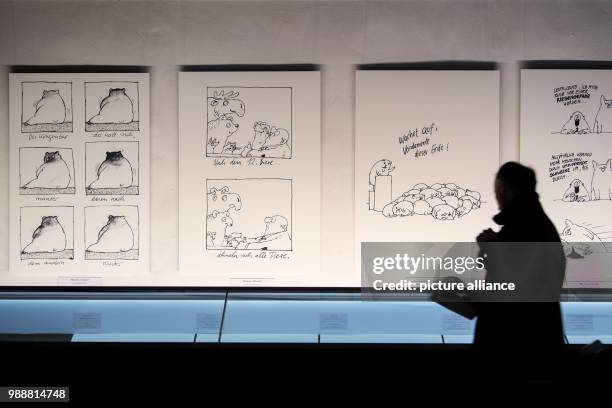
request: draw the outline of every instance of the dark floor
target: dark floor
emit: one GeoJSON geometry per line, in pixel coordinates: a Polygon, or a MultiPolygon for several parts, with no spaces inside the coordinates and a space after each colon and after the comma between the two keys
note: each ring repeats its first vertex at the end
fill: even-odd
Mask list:
{"type": "Polygon", "coordinates": [[[579,355],[578,349],[570,349],[564,359],[553,362],[554,368],[541,375],[530,367],[510,369],[489,359],[485,362],[467,346],[374,346],[328,346],[314,345],[268,346],[173,344],[127,344],[0,341],[1,372],[0,385],[70,386],[71,402],[117,402],[121,400],[194,399],[209,400],[216,397],[222,388],[235,390],[227,398],[251,396],[255,398],[281,396],[288,402],[286,392],[296,389],[308,399],[319,392],[358,395],[365,393],[371,396],[386,394],[403,397],[421,390],[438,390],[441,395],[431,394],[435,399],[453,397],[441,390],[464,389],[470,399],[478,398],[481,390],[510,385],[515,388],[529,387],[531,391],[548,393],[552,387],[567,391],[576,387],[607,389],[605,384],[612,383],[612,350],[605,350],[594,356],[579,355]]]}

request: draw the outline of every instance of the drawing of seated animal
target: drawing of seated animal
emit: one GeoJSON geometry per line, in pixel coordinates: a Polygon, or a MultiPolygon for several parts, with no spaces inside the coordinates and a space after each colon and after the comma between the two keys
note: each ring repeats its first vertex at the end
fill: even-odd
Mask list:
{"type": "Polygon", "coordinates": [[[24,185],[23,188],[66,188],[69,186],[71,179],[70,171],[67,164],[63,159],[59,151],[53,152],[46,152],[44,156],[43,163],[36,171],[36,177],[24,185]]]}
{"type": "Polygon", "coordinates": [[[46,124],[51,123],[55,124],[64,122],[66,118],[66,108],[64,100],[60,94],[59,90],[43,90],[42,97],[34,103],[35,111],[33,115],[24,122],[25,125],[46,124]]]}
{"type": "Polygon", "coordinates": [[[92,252],[108,253],[125,252],[134,249],[134,233],[125,216],[117,216],[109,215],[107,222],[99,231],[97,242],[91,245],[86,250],[92,252]]]}
{"type": "Polygon", "coordinates": [[[586,187],[580,179],[575,179],[570,182],[569,188],[565,192],[563,196],[562,201],[569,202],[582,202],[589,201],[590,197],[588,191],[586,187]]]}
{"type": "Polygon", "coordinates": [[[284,216],[278,215],[272,215],[274,216],[269,216],[264,219],[265,227],[264,231],[262,235],[254,238],[243,238],[240,240],[234,240],[232,245],[239,249],[270,250],[291,250],[291,237],[288,231],[288,221],[284,216]]]}
{"type": "Polygon", "coordinates": [[[600,102],[600,106],[595,117],[594,128],[595,133],[612,132],[612,99],[606,99],[604,95],[601,95],[600,102]]]}
{"type": "Polygon", "coordinates": [[[88,187],[93,189],[102,188],[119,188],[132,186],[133,182],[133,171],[131,163],[124,157],[121,151],[116,151],[114,152],[106,152],[106,158],[97,169],[97,178],[88,187]]]}
{"type": "Polygon", "coordinates": [[[133,103],[127,94],[125,88],[109,88],[109,94],[100,102],[99,113],[88,119],[88,123],[93,124],[124,123],[130,123],[134,120],[133,103]]]}
{"type": "Polygon", "coordinates": [[[581,225],[573,223],[571,220],[566,219],[564,229],[560,234],[561,240],[565,243],[564,248],[567,256],[580,258],[593,253],[607,252],[607,249],[600,237],[591,230],[581,225]]]}
{"type": "Polygon", "coordinates": [[[561,129],[561,134],[586,134],[591,132],[591,129],[588,123],[584,114],[580,111],[576,111],[571,114],[569,119],[564,123],[561,129]]]}
{"type": "Polygon", "coordinates": [[[215,210],[208,215],[207,214],[206,225],[206,231],[207,247],[229,247],[227,228],[233,226],[233,221],[228,211],[222,212],[215,210]]]}
{"type": "Polygon", "coordinates": [[[229,187],[225,186],[220,189],[212,186],[207,194],[207,211],[209,215],[214,211],[223,212],[228,211],[232,208],[236,211],[241,210],[242,203],[240,195],[236,193],[232,193],[229,191],[229,187]]]}
{"type": "Polygon", "coordinates": [[[64,251],[66,248],[66,235],[64,229],[60,223],[57,216],[43,216],[41,223],[36,229],[32,235],[32,239],[30,243],[23,248],[22,253],[38,253],[43,252],[47,253],[64,251]]]}
{"type": "Polygon", "coordinates": [[[592,161],[593,169],[593,173],[591,185],[591,199],[594,200],[612,200],[612,159],[608,159],[603,165],[595,161],[592,161]]]}
{"type": "Polygon", "coordinates": [[[219,91],[214,91],[213,96],[207,98],[207,107],[208,120],[209,122],[222,116],[232,116],[243,117],[245,113],[245,105],[243,101],[238,98],[239,92],[231,90],[232,91],[226,91],[223,90],[219,91]]]}
{"type": "Polygon", "coordinates": [[[237,132],[239,125],[233,122],[233,118],[230,116],[222,116],[208,122],[207,129],[207,154],[218,154],[223,151],[228,143],[234,143],[237,141],[229,139],[237,132]]]}

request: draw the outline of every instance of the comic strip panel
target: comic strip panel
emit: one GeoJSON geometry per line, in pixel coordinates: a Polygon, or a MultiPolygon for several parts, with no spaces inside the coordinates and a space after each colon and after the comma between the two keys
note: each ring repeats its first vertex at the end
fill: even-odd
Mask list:
{"type": "Polygon", "coordinates": [[[88,142],[86,145],[85,157],[86,177],[86,195],[139,195],[139,142],[88,142]]]}
{"type": "Polygon", "coordinates": [[[85,260],[137,260],[139,256],[139,215],[137,206],[91,206],[84,209],[85,221],[84,229],[85,255],[85,260]]]}
{"type": "Polygon", "coordinates": [[[20,208],[20,244],[22,260],[37,259],[55,260],[60,259],[70,260],[74,259],[74,207],[64,206],[32,206],[20,208]]]}
{"type": "Polygon", "coordinates": [[[292,241],[293,234],[292,227],[292,179],[254,178],[249,179],[206,179],[207,190],[206,221],[206,250],[256,250],[289,251],[293,250],[292,241]]]}
{"type": "Polygon", "coordinates": [[[22,103],[21,132],[26,133],[55,132],[73,132],[72,86],[72,82],[66,82],[27,81],[29,82],[22,82],[22,103]]]}
{"type": "Polygon", "coordinates": [[[139,95],[138,82],[126,82],[104,81],[102,82],[85,82],[85,128],[87,132],[112,131],[139,131],[139,95]]]}
{"type": "Polygon", "coordinates": [[[69,148],[43,147],[39,147],[31,148],[23,147],[19,149],[19,176],[20,194],[25,195],[43,195],[66,194],[75,194],[75,175],[73,150],[69,148]]]}
{"type": "Polygon", "coordinates": [[[206,157],[260,157],[290,159],[292,155],[292,87],[250,87],[224,86],[224,87],[206,87],[206,89],[206,157]]]}

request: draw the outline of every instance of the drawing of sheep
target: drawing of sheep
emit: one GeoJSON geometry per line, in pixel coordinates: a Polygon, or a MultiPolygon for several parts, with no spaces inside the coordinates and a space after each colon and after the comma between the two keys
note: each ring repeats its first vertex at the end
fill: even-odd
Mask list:
{"type": "Polygon", "coordinates": [[[479,192],[463,188],[454,183],[436,183],[429,185],[422,183],[418,183],[409,190],[404,192],[382,209],[383,216],[391,218],[393,217],[411,215],[430,216],[437,220],[454,220],[462,217],[474,210],[479,208],[481,204],[481,195],[479,192]]]}

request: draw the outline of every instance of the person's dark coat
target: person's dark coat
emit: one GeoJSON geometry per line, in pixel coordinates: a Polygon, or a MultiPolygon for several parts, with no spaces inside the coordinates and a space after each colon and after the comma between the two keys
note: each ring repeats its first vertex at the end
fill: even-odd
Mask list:
{"type": "Polygon", "coordinates": [[[563,325],[559,300],[565,273],[565,257],[558,233],[539,202],[537,192],[520,194],[502,211],[494,217],[494,221],[503,227],[493,240],[485,243],[480,243],[481,253],[487,253],[485,264],[487,271],[486,282],[511,282],[517,283],[517,293],[502,295],[501,300],[511,300],[507,296],[516,296],[510,301],[490,301],[478,303],[476,308],[478,317],[475,330],[474,347],[483,350],[512,351],[516,353],[534,352],[538,354],[559,351],[564,347],[563,325]]]}

